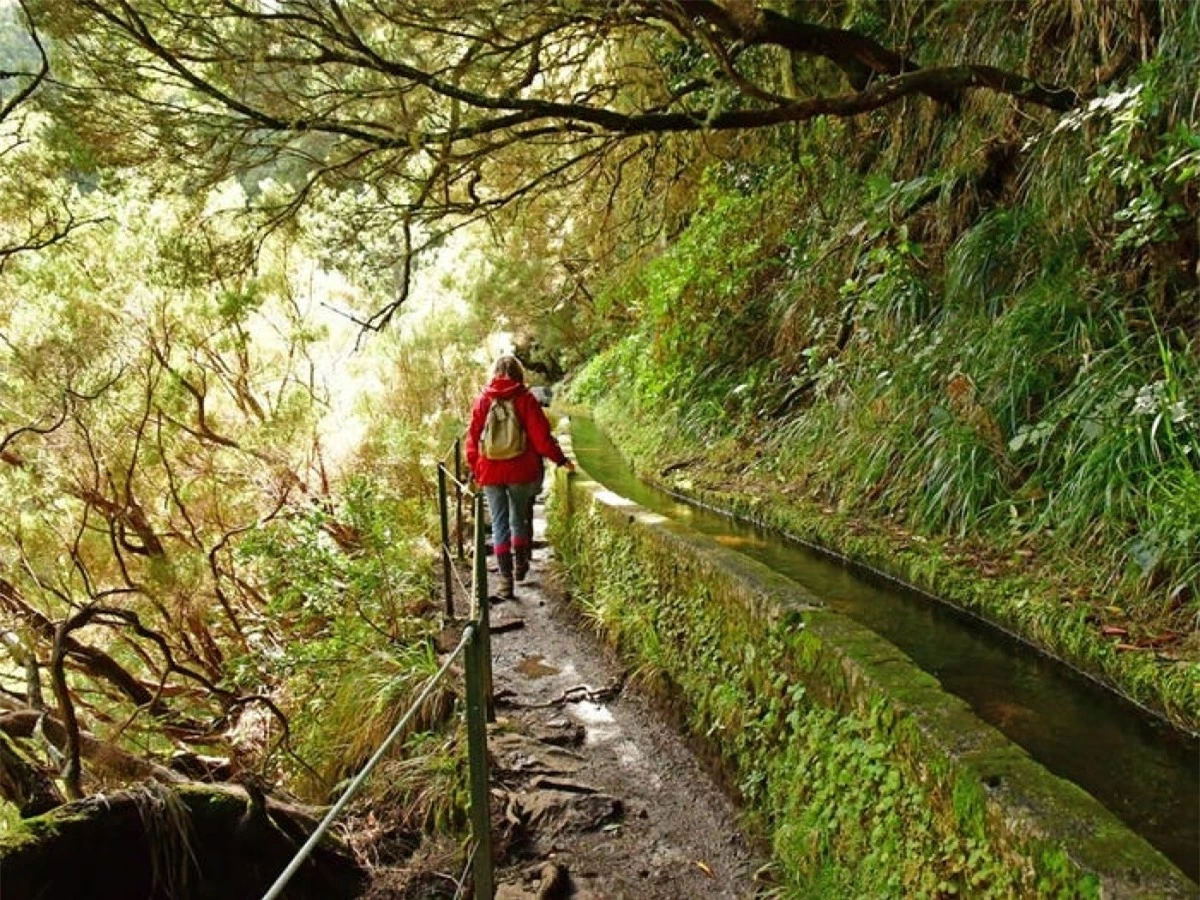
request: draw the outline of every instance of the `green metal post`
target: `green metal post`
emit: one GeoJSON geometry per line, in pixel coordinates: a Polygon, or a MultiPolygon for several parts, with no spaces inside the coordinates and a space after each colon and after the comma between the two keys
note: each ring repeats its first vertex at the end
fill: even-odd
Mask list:
{"type": "Polygon", "coordinates": [[[490,647],[490,613],[488,595],[483,517],[484,501],[482,495],[477,495],[475,501],[475,595],[476,609],[473,616],[479,623],[480,631],[482,683],[483,687],[487,721],[494,722],[493,684],[490,647]]]}
{"type": "Polygon", "coordinates": [[[463,499],[462,486],[464,475],[461,442],[461,437],[455,440],[454,451],[455,477],[457,555],[459,561],[464,560],[463,513],[463,499]]]}
{"type": "Polygon", "coordinates": [[[473,864],[474,896],[477,900],[492,900],[494,893],[492,847],[490,828],[490,796],[487,751],[482,657],[483,653],[482,632],[477,622],[467,626],[474,629],[465,651],[465,669],[469,771],[470,813],[476,846],[473,864]]]}
{"type": "Polygon", "coordinates": [[[492,652],[491,611],[487,599],[487,558],[484,553],[484,497],[480,494],[475,494],[475,609],[472,613],[472,618],[479,621],[479,638],[482,648],[480,663],[484,672],[484,702],[487,709],[487,721],[496,722],[496,705],[492,701],[492,652]]]}
{"type": "Polygon", "coordinates": [[[496,722],[494,699],[492,661],[490,635],[490,613],[489,604],[485,601],[481,610],[480,621],[481,664],[483,677],[485,708],[487,722],[496,722]]]}
{"type": "Polygon", "coordinates": [[[480,663],[484,687],[484,706],[487,711],[487,721],[496,722],[496,705],[492,701],[492,658],[491,605],[487,601],[487,558],[484,552],[484,497],[475,493],[475,609],[472,618],[479,621],[480,663]]]}
{"type": "Polygon", "coordinates": [[[442,559],[445,596],[445,611],[447,618],[453,619],[454,615],[454,602],[449,540],[448,513],[448,502],[446,486],[446,471],[444,465],[439,463],[437,471],[438,479],[438,502],[441,536],[441,548],[440,552],[442,559]]]}
{"type": "Polygon", "coordinates": [[[471,612],[471,618],[480,619],[483,614],[481,610],[486,608],[488,595],[485,550],[484,498],[482,493],[475,495],[474,506],[475,525],[474,530],[474,607],[471,612]]]}

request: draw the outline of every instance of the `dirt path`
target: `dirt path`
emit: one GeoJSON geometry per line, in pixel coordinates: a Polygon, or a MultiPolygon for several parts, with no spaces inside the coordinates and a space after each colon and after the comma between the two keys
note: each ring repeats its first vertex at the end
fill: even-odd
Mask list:
{"type": "MultiPolygon", "coordinates": [[[[530,576],[517,588],[517,599],[492,605],[494,678],[498,723],[490,738],[495,789],[493,796],[503,858],[497,876],[497,898],[637,898],[643,900],[752,897],[756,890],[753,875],[763,861],[748,847],[734,808],[678,734],[669,728],[638,690],[623,686],[624,672],[608,652],[573,619],[551,577],[553,549],[537,541],[530,576]]],[[[539,509],[537,535],[544,528],[539,509]]]]}

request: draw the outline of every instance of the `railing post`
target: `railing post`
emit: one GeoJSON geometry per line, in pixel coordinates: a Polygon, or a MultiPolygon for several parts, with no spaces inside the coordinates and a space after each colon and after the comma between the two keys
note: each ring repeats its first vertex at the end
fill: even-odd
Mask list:
{"type": "Polygon", "coordinates": [[[473,544],[474,548],[474,589],[472,618],[478,618],[482,616],[482,608],[487,607],[487,580],[485,550],[484,498],[481,490],[475,497],[473,510],[475,523],[473,544]]]}
{"type": "Polygon", "coordinates": [[[476,844],[473,863],[474,897],[478,900],[492,900],[494,893],[492,847],[490,828],[490,795],[486,739],[484,670],[483,661],[484,645],[482,637],[485,633],[478,622],[468,626],[474,629],[466,647],[465,668],[470,806],[470,815],[476,844]]]}
{"type": "Polygon", "coordinates": [[[464,476],[462,454],[461,437],[455,439],[454,450],[455,481],[456,515],[457,557],[460,562],[464,559],[463,516],[463,498],[462,487],[464,476]]]}
{"type": "Polygon", "coordinates": [[[485,704],[488,722],[495,721],[490,643],[490,610],[485,549],[484,500],[481,492],[475,499],[475,598],[476,608],[475,617],[480,625],[481,659],[485,704]]]}
{"type": "Polygon", "coordinates": [[[446,471],[444,465],[439,462],[437,471],[438,485],[438,502],[441,536],[441,545],[440,554],[442,558],[443,575],[445,595],[445,611],[447,618],[453,619],[454,615],[454,600],[449,541],[448,514],[448,502],[446,486],[446,471]]]}
{"type": "Polygon", "coordinates": [[[480,637],[486,720],[491,723],[496,721],[494,699],[492,663],[490,636],[490,613],[486,602],[481,615],[481,633],[480,637]]]}

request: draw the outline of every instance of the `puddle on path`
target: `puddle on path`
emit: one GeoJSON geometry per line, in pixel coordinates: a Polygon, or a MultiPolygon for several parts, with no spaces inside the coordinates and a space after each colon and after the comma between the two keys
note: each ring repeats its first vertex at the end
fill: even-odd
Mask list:
{"type": "MultiPolygon", "coordinates": [[[[571,705],[570,715],[586,727],[585,745],[594,745],[613,743],[618,762],[627,767],[637,766],[645,761],[645,753],[632,741],[623,737],[622,729],[615,721],[613,714],[606,706],[585,700],[571,705]]],[[[651,772],[647,775],[654,783],[659,781],[657,775],[651,772]]]]}
{"type": "Polygon", "coordinates": [[[525,657],[513,667],[519,672],[529,678],[536,679],[559,674],[561,670],[544,663],[544,658],[541,654],[525,657]]]}
{"type": "Polygon", "coordinates": [[[586,744],[591,745],[606,743],[616,738],[620,733],[620,729],[615,723],[614,717],[607,707],[585,700],[571,705],[571,715],[586,727],[586,744]]]}

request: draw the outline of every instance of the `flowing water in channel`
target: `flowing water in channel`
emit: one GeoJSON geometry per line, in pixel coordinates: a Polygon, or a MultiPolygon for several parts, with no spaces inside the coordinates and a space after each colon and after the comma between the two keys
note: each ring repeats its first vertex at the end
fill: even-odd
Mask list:
{"type": "Polygon", "coordinates": [[[1168,726],[1068,668],[974,618],[914,592],[874,583],[843,565],[782,536],[685,503],[639,481],[591,419],[574,416],[570,424],[575,454],[586,472],[614,492],[704,534],[767,565],[802,585],[830,608],[850,616],[895,644],[919,666],[939,679],[945,689],[965,699],[981,717],[1024,748],[1052,772],[1081,786],[1176,864],[1192,879],[1200,882],[1200,742],[1168,726]]]}

